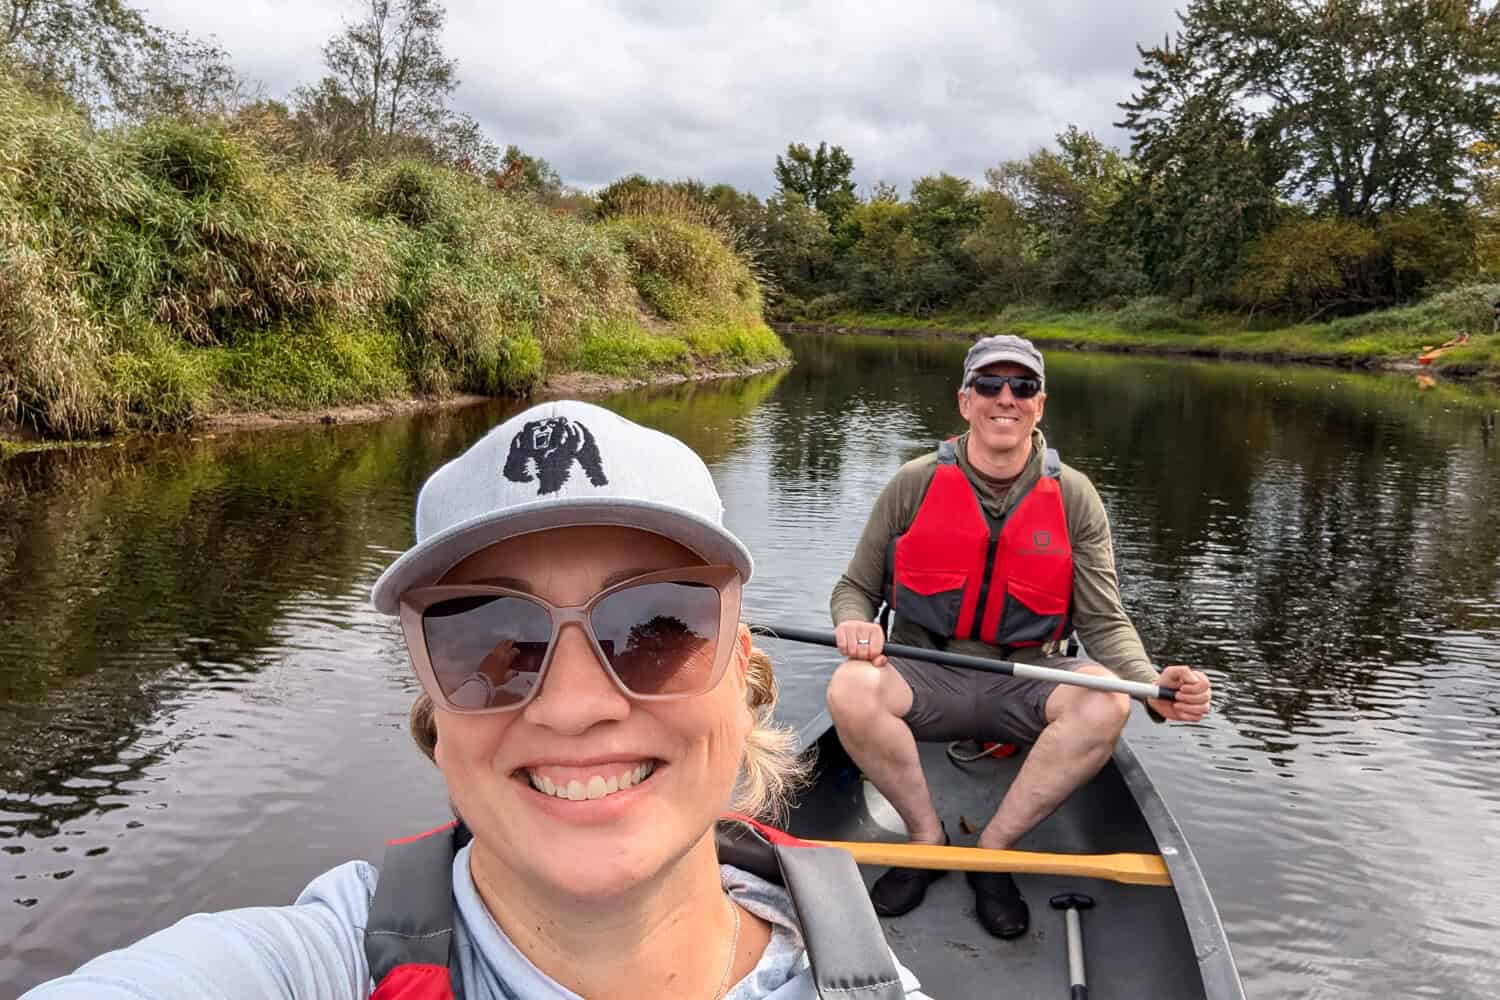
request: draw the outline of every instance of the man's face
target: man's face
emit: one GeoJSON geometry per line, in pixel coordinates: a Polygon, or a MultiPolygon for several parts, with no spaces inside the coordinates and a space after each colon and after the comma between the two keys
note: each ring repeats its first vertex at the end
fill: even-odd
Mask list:
{"type": "MultiPolygon", "coordinates": [[[[971,385],[959,391],[958,398],[960,412],[970,427],[971,440],[992,454],[1008,453],[1024,446],[1043,414],[1046,395],[1042,392],[1028,399],[1017,399],[1009,385],[1002,387],[997,397],[985,397],[971,385]]],[[[1034,377],[1034,373],[1019,364],[1003,362],[987,366],[979,371],[984,375],[1008,375],[1034,377]]]]}

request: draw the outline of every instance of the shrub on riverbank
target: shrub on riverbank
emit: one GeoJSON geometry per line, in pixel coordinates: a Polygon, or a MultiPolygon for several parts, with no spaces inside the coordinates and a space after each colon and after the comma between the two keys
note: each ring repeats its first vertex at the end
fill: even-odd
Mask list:
{"type": "Polygon", "coordinates": [[[459,172],[412,161],[370,165],[346,177],[276,155],[274,142],[248,128],[157,122],[120,133],[97,133],[74,108],[32,94],[0,74],[0,421],[13,420],[65,438],[133,428],[173,429],[220,410],[317,407],[423,394],[526,392],[552,369],[608,357],[609,370],[632,375],[657,367],[763,361],[785,351],[763,324],[755,275],[718,234],[690,219],[640,213],[596,225],[552,213],[528,200],[502,196],[459,172]]]}

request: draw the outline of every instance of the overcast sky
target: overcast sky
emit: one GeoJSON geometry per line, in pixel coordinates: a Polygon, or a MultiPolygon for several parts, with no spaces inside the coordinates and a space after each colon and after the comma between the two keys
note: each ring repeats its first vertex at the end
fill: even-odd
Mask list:
{"type": "MultiPolygon", "coordinates": [[[[791,141],[840,144],[852,155],[861,188],[886,179],[906,191],[912,178],[942,170],[979,180],[988,166],[1032,151],[1072,122],[1121,145],[1116,104],[1132,92],[1136,42],[1154,43],[1176,27],[1175,0],[811,0],[654,0],[528,3],[451,0],[444,44],[460,65],[456,107],[475,116],[494,139],[548,159],[567,182],[589,189],[634,171],[663,178],[693,177],[769,194],[775,155],[791,141]]],[[[322,76],[321,45],[358,11],[357,0],[146,0],[151,19],[164,27],[217,37],[242,71],[275,97],[322,76]]]]}

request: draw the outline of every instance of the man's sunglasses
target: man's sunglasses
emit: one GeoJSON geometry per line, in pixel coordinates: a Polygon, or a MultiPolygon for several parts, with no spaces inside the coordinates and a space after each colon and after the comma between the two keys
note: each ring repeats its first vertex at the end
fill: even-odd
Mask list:
{"type": "Polygon", "coordinates": [[[400,620],[414,668],[425,690],[439,706],[457,713],[478,714],[518,710],[532,699],[542,686],[564,625],[580,627],[617,689],[638,700],[668,700],[701,695],[716,687],[727,666],[740,613],[741,579],[733,566],[703,566],[655,572],[612,585],[581,605],[557,606],[524,591],[485,585],[443,585],[412,589],[401,597],[400,620]]]}
{"type": "Polygon", "coordinates": [[[974,377],[969,383],[972,388],[982,396],[989,398],[998,397],[1005,386],[1009,386],[1015,399],[1029,399],[1034,397],[1041,391],[1042,381],[1038,378],[1030,376],[982,374],[974,377]]]}

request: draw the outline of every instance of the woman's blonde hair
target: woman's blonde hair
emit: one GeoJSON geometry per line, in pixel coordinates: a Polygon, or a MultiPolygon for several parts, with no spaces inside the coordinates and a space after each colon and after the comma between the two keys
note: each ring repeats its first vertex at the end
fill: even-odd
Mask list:
{"type": "MultiPolygon", "coordinates": [[[[808,760],[798,753],[796,734],[792,729],[775,721],[774,715],[777,698],[777,688],[772,662],[763,650],[752,646],[749,654],[746,678],[747,703],[753,718],[752,729],[747,739],[733,804],[736,811],[773,823],[784,822],[791,796],[806,780],[808,760]]],[[[430,760],[434,759],[437,739],[433,701],[424,691],[416,700],[410,711],[410,732],[418,747],[430,760]]]]}

